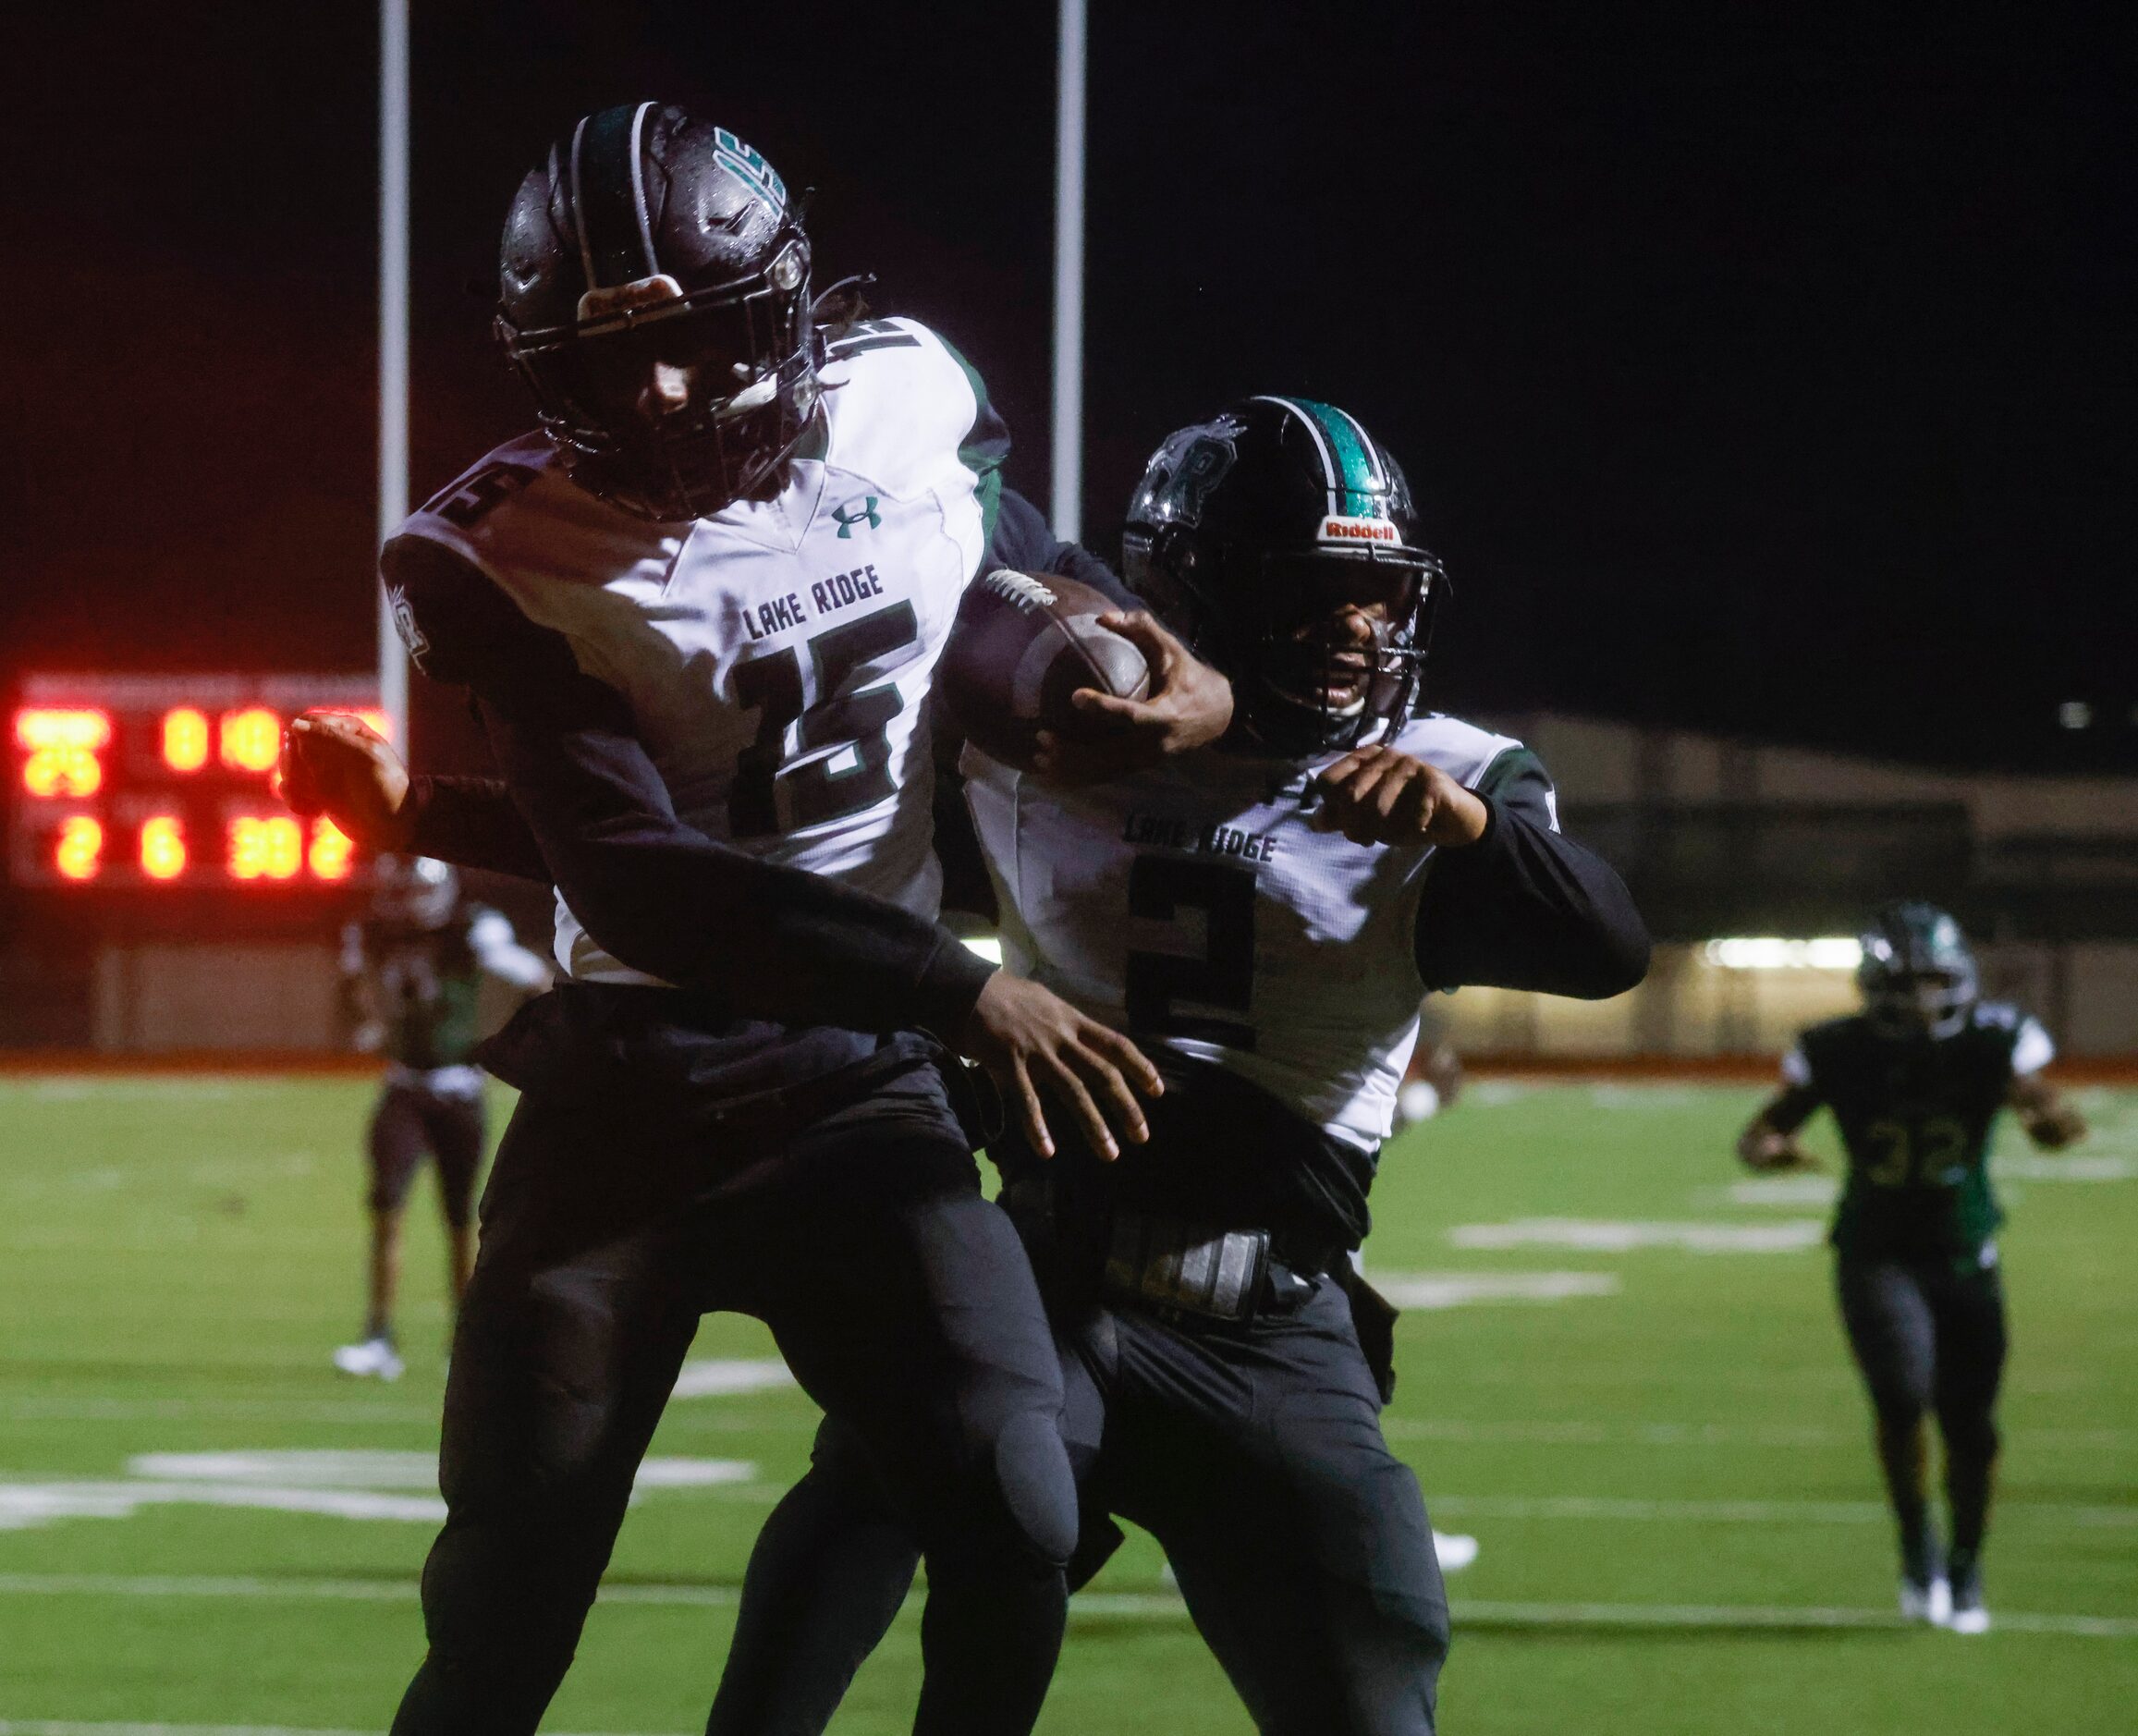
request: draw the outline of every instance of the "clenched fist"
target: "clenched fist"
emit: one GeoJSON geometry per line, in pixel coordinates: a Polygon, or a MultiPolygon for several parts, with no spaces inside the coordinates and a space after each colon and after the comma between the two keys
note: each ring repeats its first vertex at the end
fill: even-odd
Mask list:
{"type": "Polygon", "coordinates": [[[1354,750],[1320,775],[1313,787],[1321,801],[1310,822],[1317,831],[1337,832],[1360,844],[1425,845],[1455,850],[1478,842],[1486,829],[1489,813],[1483,801],[1441,769],[1389,746],[1354,750]]]}
{"type": "Polygon", "coordinates": [[[299,715],[288,727],[278,768],[283,799],[300,815],[324,813],[348,838],[375,850],[400,850],[407,844],[407,825],[402,813],[409,788],[409,775],[385,739],[355,716],[317,711],[299,715]]]}

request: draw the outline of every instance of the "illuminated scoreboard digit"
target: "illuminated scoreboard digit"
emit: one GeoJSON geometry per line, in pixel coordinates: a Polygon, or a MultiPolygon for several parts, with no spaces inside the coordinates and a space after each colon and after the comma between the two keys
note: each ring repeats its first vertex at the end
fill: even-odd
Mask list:
{"type": "Polygon", "coordinates": [[[324,818],[300,819],[280,802],[274,782],[284,728],[289,718],[311,708],[351,713],[388,733],[371,679],[323,677],[43,675],[26,679],[8,722],[13,771],[8,848],[12,875],[17,884],[62,886],[256,888],[345,886],[362,872],[350,841],[324,818]]]}

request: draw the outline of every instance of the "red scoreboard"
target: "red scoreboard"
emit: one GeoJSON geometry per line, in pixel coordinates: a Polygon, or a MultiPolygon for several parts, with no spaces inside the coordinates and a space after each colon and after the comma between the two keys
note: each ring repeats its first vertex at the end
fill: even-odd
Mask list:
{"type": "Polygon", "coordinates": [[[371,677],[33,675],[25,680],[8,723],[12,763],[9,846],[12,876],[18,885],[86,887],[232,889],[346,886],[361,870],[350,841],[325,819],[300,819],[275,794],[275,775],[285,724],[308,708],[349,712],[387,732],[371,677]]]}

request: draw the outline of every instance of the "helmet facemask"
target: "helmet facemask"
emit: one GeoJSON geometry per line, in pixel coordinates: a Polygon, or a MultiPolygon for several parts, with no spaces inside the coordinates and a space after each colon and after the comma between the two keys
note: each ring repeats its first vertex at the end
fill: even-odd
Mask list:
{"type": "Polygon", "coordinates": [[[1862,937],[1862,960],[1856,975],[1872,1025],[1883,1033],[1895,1038],[1947,1038],[1963,1030],[1979,991],[1978,969],[1957,923],[1949,915],[1925,904],[1908,902],[1883,910],[1862,937]]]}
{"type": "Polygon", "coordinates": [[[508,356],[534,394],[543,424],[577,483],[645,519],[671,521],[705,516],[756,492],[785,464],[806,430],[818,400],[807,246],[797,231],[765,271],[734,284],[686,294],[673,278],[661,274],[582,296],[575,325],[522,333],[501,314],[497,325],[508,356]],[[684,393],[680,404],[663,403],[655,395],[656,373],[684,393]]]}
{"type": "Polygon", "coordinates": [[[1264,397],[1240,401],[1209,421],[1175,430],[1154,454],[1131,500],[1123,537],[1123,577],[1200,655],[1232,679],[1236,741],[1288,759],[1348,750],[1399,729],[1418,703],[1433,617],[1447,584],[1441,563],[1423,546],[1420,522],[1399,466],[1347,411],[1311,400],[1264,397]]]}
{"type": "Polygon", "coordinates": [[[544,428],[574,482],[641,518],[674,522],[709,515],[775,484],[815,419],[820,348],[812,313],[809,243],[783,183],[762,156],[730,132],[648,102],[590,115],[523,183],[507,217],[502,244],[498,336],[533,396],[544,428]]]}
{"type": "Polygon", "coordinates": [[[1401,724],[1419,701],[1433,620],[1447,582],[1440,562],[1422,551],[1353,553],[1211,550],[1191,534],[1170,529],[1152,537],[1131,530],[1124,538],[1124,576],[1200,656],[1225,674],[1235,687],[1236,727],[1249,741],[1284,757],[1351,749],[1401,724]]]}
{"type": "Polygon", "coordinates": [[[436,858],[387,855],[378,861],[378,882],[373,903],[373,919],[389,926],[431,934],[447,926],[460,902],[461,891],[458,873],[451,865],[436,858]]]}
{"type": "Polygon", "coordinates": [[[1235,680],[1244,685],[1243,723],[1258,740],[1283,752],[1346,751],[1369,740],[1409,716],[1420,691],[1432,610],[1444,577],[1433,558],[1376,554],[1264,555],[1256,593],[1265,601],[1264,624],[1235,654],[1235,680]]]}

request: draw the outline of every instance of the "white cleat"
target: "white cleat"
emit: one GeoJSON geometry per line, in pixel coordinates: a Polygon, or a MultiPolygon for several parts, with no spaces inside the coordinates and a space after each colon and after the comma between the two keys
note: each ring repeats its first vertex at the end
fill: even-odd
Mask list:
{"type": "Polygon", "coordinates": [[[374,1338],[360,1342],[337,1348],[333,1354],[334,1365],[344,1375],[390,1381],[398,1380],[406,1366],[389,1340],[384,1338],[374,1338]]]}
{"type": "Polygon", "coordinates": [[[1403,1083],[1399,1092],[1399,1115],[1404,1126],[1414,1125],[1436,1117],[1441,1106],[1441,1097],[1436,1088],[1427,1081],[1414,1080],[1403,1083]]]}
{"type": "Polygon", "coordinates": [[[1923,1586],[1904,1578],[1900,1582],[1899,1598],[1900,1618],[1905,1621],[1921,1622],[1942,1627],[1949,1624],[1952,1615],[1952,1599],[1949,1580],[1942,1573],[1923,1586]]]}
{"type": "Polygon", "coordinates": [[[1439,1566],[1444,1574],[1450,1574],[1467,1568],[1476,1560],[1481,1550],[1476,1537],[1457,1534],[1444,1534],[1434,1531],[1433,1541],[1439,1566]]]}
{"type": "Polygon", "coordinates": [[[1983,1601],[1979,1572],[1968,1576],[1955,1590],[1951,1597],[1945,1620],[1939,1623],[1954,1633],[1971,1636],[1985,1633],[1991,1628],[1991,1618],[1983,1601]]]}

